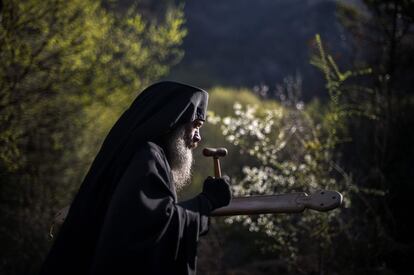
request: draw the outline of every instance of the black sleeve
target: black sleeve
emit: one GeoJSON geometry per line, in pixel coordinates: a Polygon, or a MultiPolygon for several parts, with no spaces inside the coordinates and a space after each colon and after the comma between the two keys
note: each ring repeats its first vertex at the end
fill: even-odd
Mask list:
{"type": "Polygon", "coordinates": [[[208,216],[212,210],[212,207],[208,199],[205,195],[202,193],[191,199],[181,202],[177,204],[189,211],[200,213],[201,217],[200,218],[200,236],[204,235],[208,233],[209,225],[209,218],[208,216]]]}
{"type": "Polygon", "coordinates": [[[91,274],[171,274],[175,272],[179,274],[191,274],[195,270],[197,242],[200,234],[205,232],[208,218],[200,213],[201,208],[197,206],[198,202],[194,201],[191,207],[186,208],[186,204],[182,205],[177,204],[174,191],[171,187],[169,167],[162,153],[155,146],[147,145],[137,153],[118,184],[111,200],[99,239],[91,274]]]}

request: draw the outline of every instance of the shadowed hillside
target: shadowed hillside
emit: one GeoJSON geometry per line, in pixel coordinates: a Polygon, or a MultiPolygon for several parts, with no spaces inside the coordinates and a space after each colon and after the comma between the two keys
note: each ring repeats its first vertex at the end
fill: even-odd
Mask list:
{"type": "MultiPolygon", "coordinates": [[[[202,0],[200,1],[188,1],[185,6],[186,24],[188,34],[183,43],[185,55],[181,63],[172,69],[170,78],[186,81],[205,87],[210,87],[216,85],[251,87],[258,84],[265,84],[271,86],[282,81],[284,77],[298,73],[302,75],[306,89],[305,99],[323,95],[321,91],[322,83],[322,78],[308,62],[311,42],[316,32],[320,33],[329,48],[333,49],[335,53],[346,55],[349,51],[343,29],[338,22],[335,14],[336,8],[335,1],[304,1],[300,0],[284,1],[262,0],[258,1],[238,0],[220,1],[216,0],[210,1],[202,0]]],[[[337,54],[336,59],[340,62],[345,58],[337,54]]]]}

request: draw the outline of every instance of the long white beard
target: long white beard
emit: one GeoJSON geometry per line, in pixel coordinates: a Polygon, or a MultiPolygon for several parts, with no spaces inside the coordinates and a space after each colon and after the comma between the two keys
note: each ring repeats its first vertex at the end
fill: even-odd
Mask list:
{"type": "Polygon", "coordinates": [[[172,174],[172,178],[177,190],[181,189],[185,186],[190,183],[192,172],[193,158],[192,149],[188,148],[186,144],[185,137],[185,126],[183,125],[172,132],[170,137],[167,142],[167,155],[171,169],[172,174]]]}

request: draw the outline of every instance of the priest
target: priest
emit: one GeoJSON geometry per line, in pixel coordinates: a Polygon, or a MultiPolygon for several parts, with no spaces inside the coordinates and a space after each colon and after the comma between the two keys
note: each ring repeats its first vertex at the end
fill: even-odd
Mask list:
{"type": "Polygon", "coordinates": [[[167,81],[154,84],[143,91],[123,114],[110,131],[89,170],[71,206],[68,214],[41,270],[41,275],[72,274],[196,274],[197,244],[200,236],[208,232],[208,215],[214,210],[230,204],[231,196],[228,178],[207,178],[203,184],[202,192],[192,199],[182,202],[177,202],[177,191],[190,182],[192,162],[192,150],[197,147],[201,140],[200,130],[206,118],[208,95],[204,90],[180,83],[167,81]]]}

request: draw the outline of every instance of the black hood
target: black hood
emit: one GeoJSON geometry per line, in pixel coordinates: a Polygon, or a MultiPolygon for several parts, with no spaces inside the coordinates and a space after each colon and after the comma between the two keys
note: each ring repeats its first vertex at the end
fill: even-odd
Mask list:
{"type": "Polygon", "coordinates": [[[145,89],[135,100],[115,124],[106,138],[99,153],[94,161],[102,168],[111,165],[110,161],[113,160],[123,166],[127,164],[133,154],[142,143],[148,141],[154,141],[163,136],[180,124],[192,121],[196,119],[205,120],[208,102],[208,93],[202,89],[176,82],[166,81],[154,84],[145,89]]]}
{"type": "Polygon", "coordinates": [[[116,182],[126,167],[139,146],[148,141],[153,141],[166,134],[176,127],[179,124],[192,121],[196,119],[205,120],[208,102],[208,93],[202,89],[180,83],[168,81],[164,81],[152,85],[147,88],[138,96],[127,110],[122,115],[113,127],[107,136],[87,175],[80,189],[90,189],[91,192],[101,193],[103,185],[113,186],[106,181],[116,182]]]}

